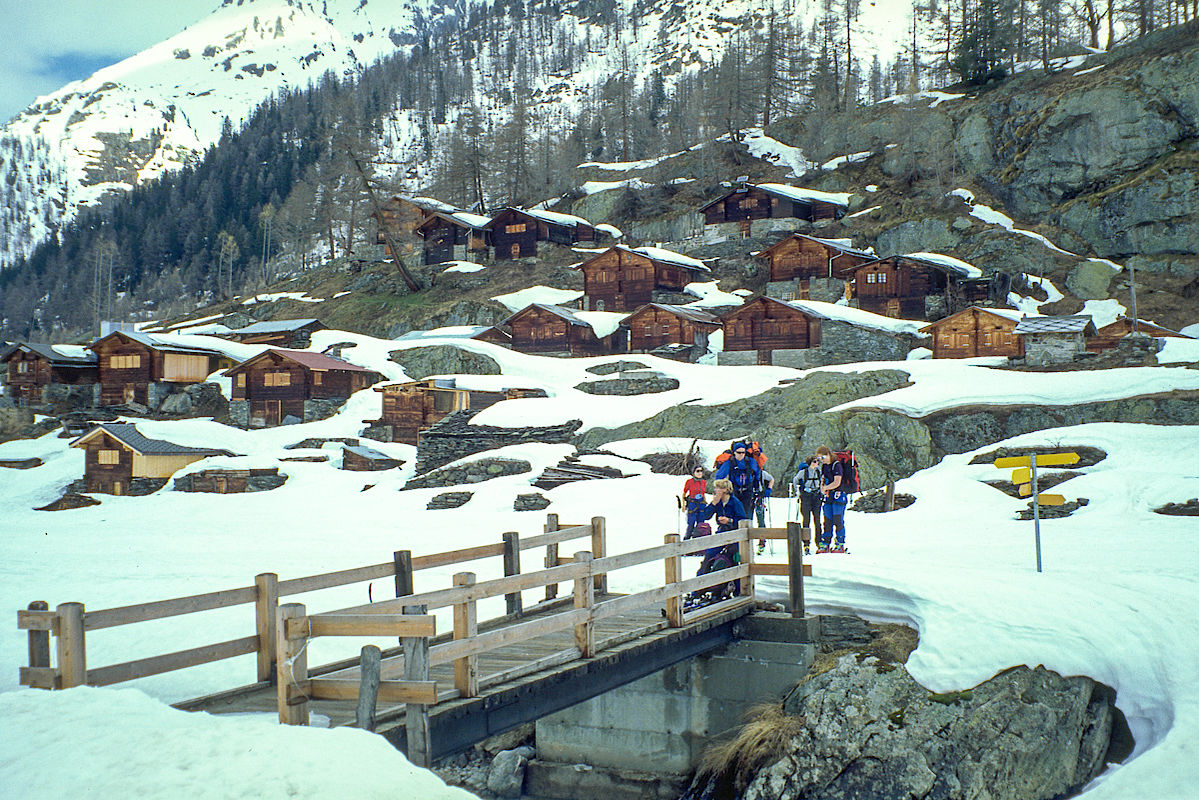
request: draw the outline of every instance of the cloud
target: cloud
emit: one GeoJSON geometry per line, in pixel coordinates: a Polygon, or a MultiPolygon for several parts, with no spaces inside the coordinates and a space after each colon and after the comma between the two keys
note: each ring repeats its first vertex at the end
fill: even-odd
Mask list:
{"type": "Polygon", "coordinates": [[[100,2],[94,0],[0,0],[0,18],[5,20],[5,46],[0,49],[0,120],[6,121],[40,96],[53,92],[69,81],[85,78],[98,69],[119,61],[173,35],[217,8],[221,0],[107,0],[100,2]]]}

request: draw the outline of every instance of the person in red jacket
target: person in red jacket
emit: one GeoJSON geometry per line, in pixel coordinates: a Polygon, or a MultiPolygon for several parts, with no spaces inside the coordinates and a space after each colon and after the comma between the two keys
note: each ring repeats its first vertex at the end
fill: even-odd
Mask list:
{"type": "Polygon", "coordinates": [[[687,506],[687,526],[685,538],[692,538],[700,521],[700,512],[707,506],[706,494],[705,468],[701,465],[697,465],[692,472],[690,477],[685,483],[683,493],[687,506]]]}

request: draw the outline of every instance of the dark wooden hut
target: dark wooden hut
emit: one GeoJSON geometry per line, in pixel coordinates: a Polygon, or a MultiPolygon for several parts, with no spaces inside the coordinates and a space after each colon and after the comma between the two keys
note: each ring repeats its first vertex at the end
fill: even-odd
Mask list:
{"type": "Polygon", "coordinates": [[[226,338],[246,344],[262,344],[283,348],[304,349],[310,346],[312,333],[327,329],[318,319],[307,318],[305,319],[280,320],[257,322],[242,328],[233,330],[226,334],[221,334],[222,338],[226,338]]]}
{"type": "Polygon", "coordinates": [[[631,248],[623,245],[617,245],[581,263],[578,268],[584,278],[584,306],[587,310],[606,311],[629,311],[662,298],[663,294],[681,293],[687,284],[702,279],[710,279],[710,270],[702,261],[656,247],[631,248]]]}
{"type": "Polygon", "coordinates": [[[629,352],[646,352],[668,345],[696,345],[706,350],[709,335],[722,327],[720,321],[708,312],[683,306],[650,303],[640,307],[628,316],[623,323],[629,333],[629,352]]]}
{"type": "Polygon", "coordinates": [[[308,401],[342,402],[354,393],[382,379],[378,372],[328,356],[305,351],[270,349],[223,373],[233,379],[231,411],[238,402],[247,404],[244,425],[248,427],[268,427],[280,424],[289,416],[301,421],[309,421],[317,416],[309,407],[308,401]]]}
{"type": "Polygon", "coordinates": [[[491,232],[487,227],[491,219],[485,216],[464,212],[434,212],[416,227],[416,231],[423,239],[423,260],[426,265],[456,260],[477,261],[486,259],[491,241],[491,232]]]}
{"type": "Polygon", "coordinates": [[[758,364],[772,364],[771,352],[777,349],[803,349],[820,346],[821,340],[821,324],[825,317],[819,313],[768,297],[761,296],[721,316],[724,329],[724,351],[758,351],[758,364]]]}
{"type": "Polygon", "coordinates": [[[843,242],[798,234],[790,235],[758,253],[757,257],[767,263],[769,270],[768,282],[779,285],[779,292],[768,292],[777,299],[788,300],[809,300],[810,280],[834,278],[839,270],[872,261],[876,258],[873,254],[853,249],[843,242]]]}
{"type": "Polygon", "coordinates": [[[541,210],[520,209],[509,207],[501,211],[492,218],[487,227],[491,234],[495,260],[504,260],[537,256],[537,244],[544,241],[568,246],[580,242],[591,242],[597,239],[596,229],[586,220],[576,216],[541,210]]]}
{"type": "Polygon", "coordinates": [[[1010,280],[1003,272],[986,279],[977,267],[947,256],[931,253],[917,253],[890,256],[840,268],[835,273],[850,282],[850,293],[857,307],[885,316],[909,319],[937,319],[974,305],[1005,301],[1010,280]]]}
{"type": "MultiPolygon", "coordinates": [[[[1100,352],[1114,348],[1122,338],[1132,333],[1132,319],[1122,315],[1115,321],[1097,329],[1096,333],[1087,340],[1086,349],[1091,352],[1100,352]]],[[[1159,326],[1153,323],[1137,319],[1137,332],[1151,337],[1194,338],[1183,333],[1159,326]]]]}
{"type": "Polygon", "coordinates": [[[372,448],[359,445],[344,445],[343,450],[342,469],[350,471],[379,471],[392,469],[400,467],[404,462],[386,455],[372,448]]]}
{"type": "MultiPolygon", "coordinates": [[[[456,207],[433,198],[423,197],[411,197],[398,195],[383,203],[380,212],[370,215],[376,220],[376,243],[383,248],[386,257],[390,258],[392,254],[387,245],[385,231],[397,242],[397,246],[414,249],[419,240],[418,227],[434,213],[453,213],[459,211],[456,207]]],[[[400,253],[402,257],[411,254],[407,252],[400,253]]]]}
{"type": "Polygon", "coordinates": [[[844,215],[847,205],[846,195],[820,191],[774,183],[741,185],[701,207],[698,211],[704,215],[706,225],[734,222],[741,223],[747,232],[751,220],[771,218],[794,218],[812,221],[839,218],[844,215]]]}
{"type": "Polygon", "coordinates": [[[208,375],[233,363],[232,359],[218,351],[160,340],[148,334],[125,331],[115,331],[88,346],[97,356],[99,381],[101,388],[99,405],[117,405],[133,402],[150,406],[158,405],[151,394],[169,394],[157,384],[177,385],[204,382],[208,375]]]}
{"type": "Polygon", "coordinates": [[[98,370],[96,354],[79,346],[35,344],[22,342],[7,348],[0,362],[6,366],[8,393],[18,405],[35,405],[46,402],[45,391],[52,385],[78,386],[95,384],[98,380],[98,370]]]}
{"type": "Polygon", "coordinates": [[[506,399],[546,396],[545,390],[510,388],[494,391],[460,388],[454,378],[427,379],[384,385],[374,389],[382,394],[381,414],[378,420],[366,420],[367,425],[388,427],[389,441],[418,445],[419,434],[452,412],[466,410],[479,411],[506,399]]]}
{"type": "Polygon", "coordinates": [[[1019,359],[1024,356],[1023,340],[1013,332],[1024,314],[1015,310],[977,307],[971,307],[921,328],[921,332],[930,335],[934,358],[963,358],[983,356],[1003,356],[1019,359]]]}
{"type": "Polygon", "coordinates": [[[600,355],[625,351],[626,345],[624,331],[619,324],[624,315],[608,312],[577,312],[560,306],[534,303],[524,308],[497,324],[495,332],[485,331],[473,338],[502,343],[505,336],[511,337],[505,344],[520,352],[578,356],[600,355]]]}
{"type": "Polygon", "coordinates": [[[85,450],[85,491],[119,495],[126,494],[136,479],[167,479],[178,470],[203,458],[220,455],[229,456],[234,454],[222,449],[190,447],[145,437],[130,423],[101,423],[69,445],[85,450]]]}

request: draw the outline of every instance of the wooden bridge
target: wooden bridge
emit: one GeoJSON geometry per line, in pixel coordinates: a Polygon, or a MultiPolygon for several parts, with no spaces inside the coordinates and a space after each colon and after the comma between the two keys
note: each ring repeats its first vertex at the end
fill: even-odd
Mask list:
{"type": "Polygon", "coordinates": [[[81,685],[104,686],[256,652],[257,683],[175,704],[176,708],[214,712],[276,711],[284,724],[307,724],[311,710],[328,717],[333,725],[356,725],[381,733],[422,766],[477,742],[731,642],[734,621],[754,610],[756,576],[789,576],[792,616],[803,616],[803,575],[811,572],[802,562],[801,529],[796,522],[784,528],[740,529],[685,541],[670,533],[662,545],[619,555],[607,555],[605,520],[598,516],[587,525],[561,525],[552,513],[541,535],[521,539],[517,533],[504,533],[500,543],[417,557],[399,550],[391,562],[285,581],[270,573],[257,575],[254,586],[98,611],[86,611],[82,603],[63,603],[52,610],[41,600],[18,612],[18,626],[29,634],[29,665],[20,669],[21,684],[50,690],[81,685]],[[250,603],[255,605],[256,634],[177,652],[96,668],[87,667],[85,635],[88,631],[250,603]],[[278,602],[281,597],[394,576],[397,598],[321,613],[309,613],[303,604],[278,602]],[[306,653],[309,640],[321,636],[400,637],[402,646],[382,651],[367,645],[361,657],[309,668],[306,653]],[[479,582],[473,572],[456,573],[451,587],[414,594],[414,571],[502,557],[505,577],[479,582]],[[727,544],[738,544],[743,562],[726,570],[684,579],[682,557],[727,544]],[[626,596],[608,592],[608,574],[659,560],[663,564],[663,584],[626,596]],[[754,563],[754,539],[786,540],[788,559],[784,564],[754,563]],[[739,581],[733,596],[698,608],[686,608],[686,595],[739,581]],[[480,622],[476,604],[503,595],[506,613],[480,622]],[[521,572],[521,552],[545,547],[544,569],[521,572]],[[439,634],[433,610],[452,608],[453,630],[439,634]],[[560,557],[560,545],[588,538],[591,549],[560,557]],[[526,610],[520,593],[544,588],[544,598],[526,610]],[[57,664],[51,667],[50,636],[56,639],[57,664]],[[572,591],[559,599],[559,585],[566,583],[572,591]]]}

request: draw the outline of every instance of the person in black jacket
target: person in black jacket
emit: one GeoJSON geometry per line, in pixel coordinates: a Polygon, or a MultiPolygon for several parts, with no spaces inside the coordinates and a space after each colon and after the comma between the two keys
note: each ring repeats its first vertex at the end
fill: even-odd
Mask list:
{"type": "MultiPolygon", "coordinates": [[[[822,495],[821,488],[823,479],[820,462],[816,456],[812,456],[800,467],[793,480],[796,487],[800,503],[800,515],[804,532],[810,536],[814,534],[817,547],[827,547],[827,542],[823,542],[821,516],[822,495]]],[[[809,539],[805,539],[803,543],[805,554],[810,554],[809,539]]]]}

